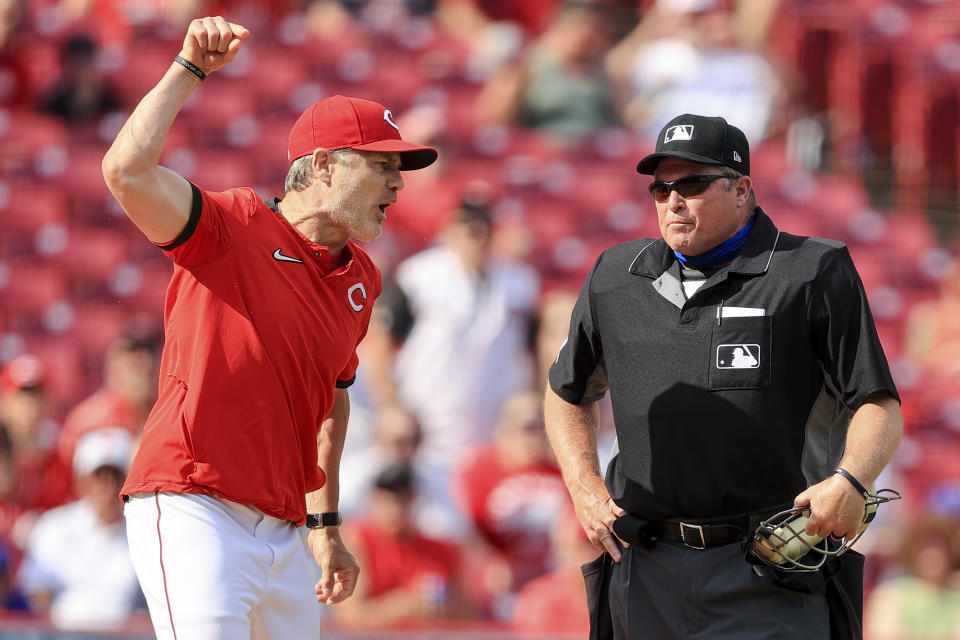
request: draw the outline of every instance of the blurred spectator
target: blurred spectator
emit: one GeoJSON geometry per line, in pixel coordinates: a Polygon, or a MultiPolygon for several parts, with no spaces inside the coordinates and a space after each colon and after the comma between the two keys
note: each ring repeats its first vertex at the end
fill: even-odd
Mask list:
{"type": "Polygon", "coordinates": [[[749,140],[759,142],[783,123],[775,123],[775,117],[782,111],[784,92],[780,77],[768,60],[758,52],[745,48],[737,25],[736,5],[730,0],[657,0],[634,30],[611,50],[607,59],[607,71],[615,86],[625,122],[651,140],[675,114],[686,110],[713,116],[722,116],[743,130],[749,140]]]}
{"type": "Polygon", "coordinates": [[[960,519],[949,519],[927,515],[916,520],[904,533],[899,552],[899,563],[903,573],[882,582],[877,586],[866,604],[865,617],[865,631],[871,640],[943,640],[960,638],[960,553],[957,532],[960,527],[960,519]]]}
{"type": "Polygon", "coordinates": [[[611,44],[612,28],[609,9],[602,5],[571,3],[558,14],[547,29],[528,49],[520,62],[505,65],[492,76],[477,101],[482,117],[495,122],[513,123],[547,132],[562,141],[575,141],[617,121],[610,89],[602,68],[603,57],[611,44]]]}
{"type": "MultiPolygon", "coordinates": [[[[392,379],[396,398],[418,416],[424,431],[423,454],[430,461],[445,468],[468,446],[488,439],[503,399],[517,388],[524,388],[532,379],[532,364],[526,344],[531,317],[540,286],[536,270],[525,264],[495,260],[488,253],[492,229],[491,212],[485,203],[464,202],[454,211],[442,237],[442,244],[406,259],[397,268],[395,280],[403,295],[396,298],[395,311],[386,316],[391,320],[403,317],[402,308],[409,309],[413,324],[396,355],[392,379]]],[[[391,359],[386,355],[369,359],[386,367],[391,359]]],[[[390,327],[371,324],[371,332],[390,331],[390,327]]],[[[392,391],[379,394],[386,399],[393,396],[392,391]]]]}
{"type": "Polygon", "coordinates": [[[60,505],[68,499],[70,492],[70,476],[69,465],[62,465],[54,449],[59,427],[50,416],[50,400],[46,387],[46,374],[43,362],[35,356],[24,354],[12,359],[0,373],[0,539],[9,544],[14,556],[14,567],[26,534],[39,512],[60,505]]]}
{"type": "Polygon", "coordinates": [[[436,5],[435,0],[312,0],[301,5],[304,12],[304,18],[312,35],[324,40],[347,41],[360,42],[372,34],[376,36],[397,36],[418,19],[432,14],[436,5]]]}
{"type": "Polygon", "coordinates": [[[931,302],[920,303],[911,308],[907,321],[906,332],[907,337],[906,355],[912,359],[934,378],[942,378],[944,382],[953,381],[960,381],[960,262],[954,260],[954,264],[942,280],[942,286],[939,298],[931,302]]]}
{"type": "Polygon", "coordinates": [[[97,46],[87,35],[74,35],[63,42],[60,53],[61,74],[54,85],[42,96],[42,109],[70,123],[78,123],[94,121],[106,114],[117,109],[119,103],[115,92],[106,84],[102,74],[97,65],[97,46]]]}
{"type": "Polygon", "coordinates": [[[436,8],[437,0],[337,0],[339,4],[356,18],[376,24],[381,20],[381,15],[396,17],[399,14],[405,16],[431,15],[436,8]]]}
{"type": "Polygon", "coordinates": [[[13,566],[11,555],[6,545],[0,543],[0,609],[7,611],[29,611],[29,605],[21,592],[17,587],[15,583],[15,570],[13,566]]]}
{"type": "Polygon", "coordinates": [[[167,35],[168,30],[179,30],[197,16],[224,14],[229,10],[232,17],[244,10],[251,4],[274,4],[273,0],[233,0],[228,7],[227,1],[195,0],[45,0],[33,3],[42,7],[35,11],[35,20],[43,22],[45,29],[54,32],[67,32],[81,29],[105,45],[121,44],[130,45],[135,37],[142,34],[167,35]]]}
{"type": "MultiPolygon", "coordinates": [[[[537,380],[533,389],[547,389],[549,368],[557,358],[561,346],[568,336],[571,314],[577,299],[577,292],[566,289],[555,289],[544,295],[539,303],[533,335],[533,347],[537,364],[537,380]]],[[[606,468],[616,436],[611,404],[608,396],[599,401],[599,413],[598,454],[602,467],[606,468]]]]}
{"type": "Polygon", "coordinates": [[[563,3],[559,0],[529,0],[525,2],[517,2],[510,0],[439,0],[439,12],[448,26],[456,32],[462,33],[467,37],[471,34],[475,35],[491,24],[504,23],[518,25],[526,36],[536,36],[547,26],[558,5],[563,3]]]}
{"type": "MultiPolygon", "coordinates": [[[[954,474],[944,479],[930,488],[926,499],[929,511],[933,514],[960,522],[960,478],[954,474]]],[[[959,550],[960,548],[960,528],[954,531],[959,550]]]]}
{"type": "Polygon", "coordinates": [[[585,594],[585,585],[581,567],[598,556],[597,549],[589,542],[572,509],[559,513],[552,531],[552,548],[554,553],[555,569],[528,582],[521,590],[517,599],[512,627],[518,632],[533,637],[554,637],[560,635],[575,636],[585,638],[589,636],[589,616],[585,594]]]}
{"type": "Polygon", "coordinates": [[[417,453],[422,441],[421,427],[415,416],[401,406],[391,404],[378,409],[374,424],[374,440],[371,447],[350,452],[344,456],[340,466],[340,510],[346,518],[368,510],[377,472],[389,466],[402,463],[410,466],[415,490],[411,516],[418,529],[443,539],[461,539],[466,533],[466,522],[455,503],[450,491],[448,471],[420,458],[417,453]]]}
{"type": "Polygon", "coordinates": [[[544,295],[539,305],[534,330],[534,348],[537,372],[534,388],[539,389],[546,389],[549,368],[556,359],[559,351],[568,334],[571,314],[577,299],[577,292],[561,289],[552,291],[544,295]]]}
{"type": "Polygon", "coordinates": [[[543,422],[541,393],[530,390],[516,392],[505,401],[491,441],[474,448],[459,460],[454,470],[454,487],[456,496],[488,549],[488,556],[483,563],[484,569],[491,572],[509,569],[509,579],[504,585],[490,575],[482,577],[496,615],[509,615],[509,599],[524,583],[550,570],[552,561],[550,539],[555,518],[570,502],[546,437],[543,422]]]}
{"type": "Polygon", "coordinates": [[[159,351],[162,343],[162,336],[157,328],[150,324],[134,323],[107,348],[104,361],[104,384],[97,392],[82,401],[67,414],[57,448],[63,461],[72,461],[76,441],[86,432],[99,427],[121,427],[134,436],[138,436],[156,399],[159,351]]]}
{"type": "Polygon", "coordinates": [[[439,0],[436,15],[438,22],[446,32],[458,39],[468,50],[467,75],[474,80],[485,80],[497,69],[516,56],[526,42],[538,36],[547,25],[560,1],[556,0],[533,0],[525,2],[515,2],[508,0],[439,0]]]}
{"type": "Polygon", "coordinates": [[[26,63],[26,56],[29,50],[24,43],[25,38],[17,36],[22,33],[21,26],[24,15],[25,0],[0,0],[0,106],[22,106],[27,104],[32,94],[31,80],[26,63]]]}
{"type": "Polygon", "coordinates": [[[73,463],[78,500],[47,512],[40,517],[30,535],[25,557],[19,573],[19,582],[30,603],[32,610],[38,613],[49,612],[52,623],[59,629],[78,630],[106,630],[119,627],[138,606],[144,604],[128,553],[124,526],[122,520],[123,504],[118,496],[133,450],[133,437],[124,429],[108,428],[88,432],[79,441],[73,463]]]}
{"type": "Polygon", "coordinates": [[[381,471],[376,477],[366,518],[344,523],[344,537],[351,539],[350,546],[363,570],[363,576],[351,598],[330,609],[337,620],[360,626],[389,626],[401,621],[410,622],[469,617],[470,610],[462,596],[459,572],[460,552],[454,545],[428,537],[419,531],[413,521],[412,509],[416,494],[414,475],[409,465],[394,464],[381,471]]]}

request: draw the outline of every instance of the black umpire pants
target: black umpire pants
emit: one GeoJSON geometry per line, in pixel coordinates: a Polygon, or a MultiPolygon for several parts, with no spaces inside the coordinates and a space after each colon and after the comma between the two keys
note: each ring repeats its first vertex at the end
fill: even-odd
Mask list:
{"type": "Polygon", "coordinates": [[[636,545],[624,550],[621,563],[606,562],[609,584],[605,594],[609,608],[612,640],[826,640],[830,638],[830,621],[826,592],[826,582],[821,573],[803,574],[804,589],[787,588],[770,575],[758,575],[746,560],[739,544],[735,543],[697,550],[678,543],[660,541],[651,549],[636,545]]]}

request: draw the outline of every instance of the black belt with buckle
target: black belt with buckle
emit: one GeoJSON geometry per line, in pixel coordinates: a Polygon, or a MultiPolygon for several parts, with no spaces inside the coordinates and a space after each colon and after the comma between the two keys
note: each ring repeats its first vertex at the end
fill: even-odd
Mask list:
{"type": "Polygon", "coordinates": [[[661,521],[653,522],[652,532],[658,539],[663,540],[682,543],[689,547],[702,550],[709,547],[732,543],[742,540],[746,533],[745,526],[745,518],[741,518],[736,521],[713,523],[707,524],[670,521],[661,521]]]}
{"type": "Polygon", "coordinates": [[[659,540],[682,543],[691,548],[702,550],[709,547],[732,543],[743,539],[747,532],[748,520],[747,516],[725,519],[713,519],[703,522],[688,522],[676,520],[653,521],[630,514],[626,514],[614,522],[613,530],[625,542],[650,548],[659,540]]]}

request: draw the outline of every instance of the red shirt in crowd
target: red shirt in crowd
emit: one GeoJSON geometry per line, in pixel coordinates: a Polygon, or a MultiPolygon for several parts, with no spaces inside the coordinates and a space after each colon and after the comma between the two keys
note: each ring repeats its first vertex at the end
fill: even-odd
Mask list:
{"type": "Polygon", "coordinates": [[[434,599],[438,601],[445,599],[449,592],[449,585],[454,579],[459,563],[459,551],[454,545],[426,537],[414,531],[403,537],[397,537],[367,521],[356,521],[355,532],[360,542],[365,561],[363,568],[363,579],[367,586],[369,597],[376,597],[397,588],[419,591],[426,600],[434,599]]]}
{"type": "Polygon", "coordinates": [[[486,540],[505,557],[514,570],[515,584],[519,585],[549,569],[551,560],[551,530],[556,514],[568,506],[569,498],[558,468],[545,462],[508,470],[500,461],[492,444],[480,446],[470,453],[461,468],[454,471],[457,485],[457,493],[465,512],[486,540]]]}

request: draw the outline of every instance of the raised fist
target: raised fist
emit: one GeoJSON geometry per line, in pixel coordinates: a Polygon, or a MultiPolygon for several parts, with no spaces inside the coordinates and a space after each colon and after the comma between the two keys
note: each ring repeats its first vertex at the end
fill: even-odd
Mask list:
{"type": "Polygon", "coordinates": [[[240,25],[229,22],[218,16],[196,19],[191,22],[184,40],[180,56],[192,63],[208,74],[220,69],[235,58],[243,39],[249,35],[249,30],[240,25]]]}

